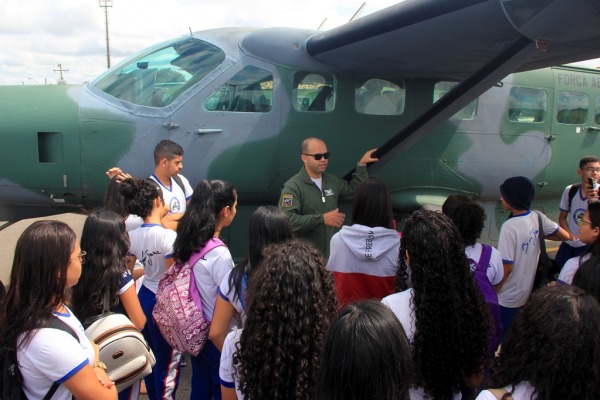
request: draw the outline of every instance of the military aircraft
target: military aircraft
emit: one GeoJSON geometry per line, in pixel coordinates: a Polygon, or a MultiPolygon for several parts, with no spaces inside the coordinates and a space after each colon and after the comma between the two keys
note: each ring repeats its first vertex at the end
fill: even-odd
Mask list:
{"type": "Polygon", "coordinates": [[[420,207],[437,207],[451,194],[460,193],[479,199],[489,213],[487,239],[494,241],[503,216],[497,205],[498,186],[507,176],[526,175],[538,184],[537,206],[558,213],[558,199],[565,185],[576,179],[575,170],[580,156],[598,152],[597,138],[600,121],[600,75],[595,71],[553,65],[600,57],[600,0],[408,0],[326,32],[285,28],[227,28],[196,32],[169,40],[139,52],[84,86],[17,86],[0,88],[0,156],[5,166],[0,179],[0,218],[12,220],[29,212],[49,214],[70,206],[88,209],[99,204],[108,182],[103,171],[115,165],[135,175],[148,176],[153,169],[152,151],[158,141],[168,138],[184,146],[184,175],[194,184],[204,178],[219,178],[233,182],[239,193],[238,217],[227,234],[234,255],[244,253],[245,223],[258,204],[276,204],[282,184],[300,169],[300,141],[309,135],[324,138],[332,154],[328,171],[341,176],[350,170],[366,149],[378,147],[380,161],[369,167],[372,173],[383,178],[390,187],[397,216],[420,207]]]}

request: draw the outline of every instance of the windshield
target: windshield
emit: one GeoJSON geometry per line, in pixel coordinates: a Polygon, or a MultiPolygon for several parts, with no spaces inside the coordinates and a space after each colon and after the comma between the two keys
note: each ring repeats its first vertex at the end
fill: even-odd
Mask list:
{"type": "Polygon", "coordinates": [[[154,107],[163,107],[171,103],[223,62],[225,58],[225,53],[214,45],[192,37],[182,37],[175,40],[160,44],[137,54],[119,64],[92,82],[92,86],[110,95],[122,100],[139,105],[154,107]]]}

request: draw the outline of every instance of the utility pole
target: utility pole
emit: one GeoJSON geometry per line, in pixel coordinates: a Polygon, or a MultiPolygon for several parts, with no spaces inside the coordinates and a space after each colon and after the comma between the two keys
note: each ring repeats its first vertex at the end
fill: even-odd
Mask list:
{"type": "Polygon", "coordinates": [[[58,64],[58,69],[54,69],[53,71],[55,72],[59,72],[60,74],[60,78],[57,82],[57,84],[62,85],[66,84],[66,80],[63,77],[63,72],[67,72],[70,70],[64,69],[62,68],[62,64],[58,64]]]}
{"type": "Polygon", "coordinates": [[[109,41],[108,18],[108,8],[113,6],[113,1],[111,0],[99,0],[99,7],[104,8],[105,18],[105,23],[106,45],[107,65],[107,69],[111,68],[110,58],[109,41]]]}

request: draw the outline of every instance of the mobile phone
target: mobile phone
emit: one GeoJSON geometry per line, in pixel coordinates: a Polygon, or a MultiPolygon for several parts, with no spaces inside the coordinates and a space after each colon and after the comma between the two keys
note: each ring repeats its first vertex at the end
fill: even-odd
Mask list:
{"type": "Polygon", "coordinates": [[[593,189],[594,187],[594,182],[592,178],[590,177],[588,177],[588,187],[589,189],[593,189]]]}

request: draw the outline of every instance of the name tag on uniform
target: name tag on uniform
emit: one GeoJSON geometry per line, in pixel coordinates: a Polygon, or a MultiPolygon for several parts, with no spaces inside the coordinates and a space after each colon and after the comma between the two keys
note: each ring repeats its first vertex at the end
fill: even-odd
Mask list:
{"type": "Polygon", "coordinates": [[[324,189],[323,192],[324,196],[333,196],[334,194],[334,193],[333,189],[324,189]]]}

